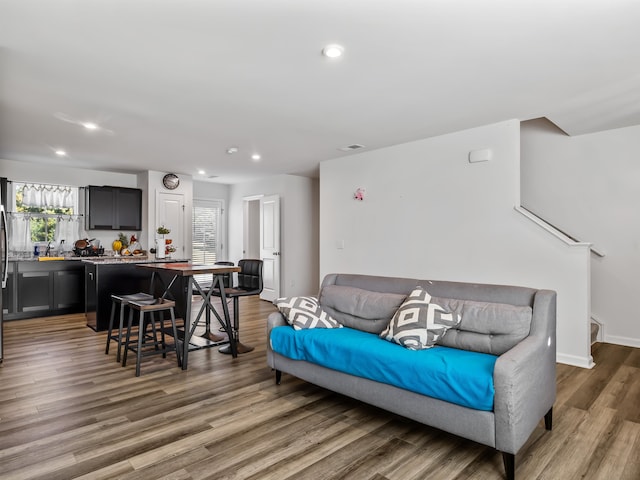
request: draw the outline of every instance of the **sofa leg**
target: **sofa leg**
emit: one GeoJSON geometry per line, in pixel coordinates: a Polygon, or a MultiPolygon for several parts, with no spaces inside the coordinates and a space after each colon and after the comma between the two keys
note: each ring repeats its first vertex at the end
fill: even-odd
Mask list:
{"type": "Polygon", "coordinates": [[[275,380],[276,378],[276,384],[279,385],[281,384],[281,380],[282,372],[278,370],[275,370],[276,375],[275,380]]]}
{"type": "Polygon", "coordinates": [[[549,431],[553,430],[552,429],[553,410],[553,406],[545,415],[544,417],[545,425],[545,429],[549,431]]]}
{"type": "Polygon", "coordinates": [[[515,480],[515,454],[505,453],[507,452],[502,452],[504,466],[507,480],[515,480]]]}

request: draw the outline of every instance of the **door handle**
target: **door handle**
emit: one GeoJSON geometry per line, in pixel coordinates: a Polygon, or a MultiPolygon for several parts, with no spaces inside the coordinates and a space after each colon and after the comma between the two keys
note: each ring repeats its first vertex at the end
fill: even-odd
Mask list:
{"type": "Polygon", "coordinates": [[[9,247],[8,242],[8,227],[4,207],[0,211],[1,216],[0,219],[0,228],[2,231],[3,237],[0,241],[3,242],[2,251],[4,257],[2,260],[3,265],[2,276],[0,280],[1,287],[4,288],[6,287],[8,278],[8,251],[9,247]]]}

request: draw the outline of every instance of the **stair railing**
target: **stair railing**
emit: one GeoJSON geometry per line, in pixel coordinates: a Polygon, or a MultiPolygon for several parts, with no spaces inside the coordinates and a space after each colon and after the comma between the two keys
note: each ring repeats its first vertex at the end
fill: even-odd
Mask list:
{"type": "Polygon", "coordinates": [[[581,241],[535,214],[523,206],[515,206],[514,209],[521,214],[568,245],[577,246],[589,246],[591,253],[592,253],[599,257],[603,257],[606,255],[594,247],[592,243],[581,241]]]}

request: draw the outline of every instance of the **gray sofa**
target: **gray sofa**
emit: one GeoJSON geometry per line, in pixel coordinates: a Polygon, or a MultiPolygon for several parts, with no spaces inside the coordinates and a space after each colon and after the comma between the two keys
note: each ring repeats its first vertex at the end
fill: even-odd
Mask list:
{"type": "Polygon", "coordinates": [[[499,355],[494,367],[493,380],[495,390],[493,411],[476,410],[405,390],[394,386],[347,374],[305,361],[290,359],[273,351],[269,341],[271,329],[288,324],[280,312],[273,313],[268,317],[267,348],[267,363],[276,373],[276,383],[280,383],[282,372],[288,373],[311,383],[371,404],[422,423],[497,449],[502,453],[507,479],[515,479],[515,456],[544,416],[546,430],[552,430],[552,408],[556,394],[556,295],[554,291],[519,287],[346,274],[330,274],[323,281],[318,298],[323,310],[345,326],[379,334],[393,317],[393,294],[407,295],[419,284],[434,297],[462,311],[462,321],[456,329],[449,330],[437,343],[447,346],[499,355]],[[465,321],[465,300],[470,304],[484,302],[530,308],[529,322],[524,325],[519,319],[496,325],[494,317],[484,321],[482,316],[465,321]]]}

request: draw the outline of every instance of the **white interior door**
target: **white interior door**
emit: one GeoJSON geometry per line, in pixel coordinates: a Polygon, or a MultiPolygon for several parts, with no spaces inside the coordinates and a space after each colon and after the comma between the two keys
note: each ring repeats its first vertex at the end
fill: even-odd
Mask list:
{"type": "Polygon", "coordinates": [[[265,300],[272,301],[280,297],[280,198],[276,195],[262,197],[260,200],[260,257],[263,261],[263,279],[264,287],[260,298],[265,300]]]}
{"type": "Polygon", "coordinates": [[[164,235],[165,239],[171,239],[172,245],[176,248],[176,252],[169,254],[174,258],[184,259],[189,257],[185,251],[184,226],[184,195],[179,193],[158,192],[157,197],[156,220],[156,227],[163,225],[170,230],[170,234],[164,235]]]}

